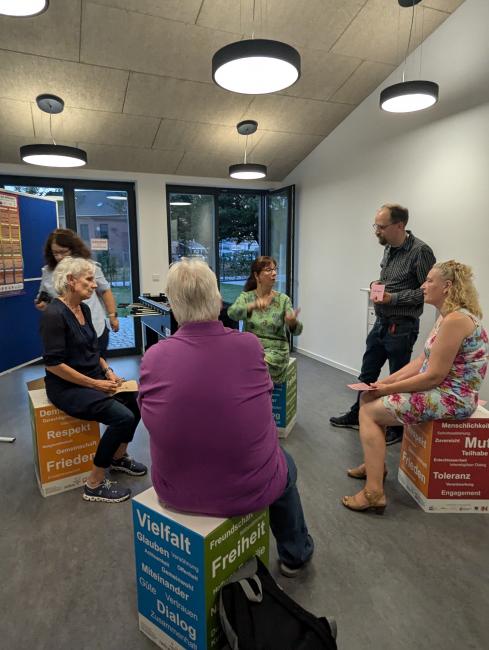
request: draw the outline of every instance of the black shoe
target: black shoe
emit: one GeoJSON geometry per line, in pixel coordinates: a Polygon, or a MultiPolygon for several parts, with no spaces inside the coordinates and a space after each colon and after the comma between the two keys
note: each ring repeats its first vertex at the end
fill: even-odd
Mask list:
{"type": "Polygon", "coordinates": [[[401,442],[403,437],[403,429],[398,427],[387,427],[386,434],[385,438],[387,446],[395,444],[401,442]]]}
{"type": "Polygon", "coordinates": [[[147,471],[147,467],[143,464],[135,460],[131,457],[126,454],[118,460],[112,459],[110,469],[113,471],[117,471],[126,473],[133,476],[142,476],[146,475],[147,471]]]}
{"type": "Polygon", "coordinates": [[[331,417],[329,421],[333,426],[338,427],[355,429],[359,429],[359,425],[358,414],[357,414],[350,411],[338,417],[331,417]]]}

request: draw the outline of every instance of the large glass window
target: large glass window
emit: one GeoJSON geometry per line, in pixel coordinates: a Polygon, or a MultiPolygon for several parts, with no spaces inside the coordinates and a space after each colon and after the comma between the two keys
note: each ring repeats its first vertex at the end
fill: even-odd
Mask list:
{"type": "Polygon", "coordinates": [[[261,254],[260,236],[263,199],[263,193],[240,190],[234,190],[212,188],[204,193],[202,189],[192,188],[187,191],[183,188],[168,188],[169,231],[171,246],[170,260],[175,261],[183,257],[200,257],[205,260],[218,276],[221,292],[225,303],[231,303],[242,290],[246,279],[249,275],[251,262],[261,254]]]}
{"type": "Polygon", "coordinates": [[[278,291],[286,293],[293,299],[294,231],[294,186],[272,191],[219,188],[204,188],[176,186],[167,186],[170,258],[173,262],[184,256],[190,257],[198,256],[205,260],[217,274],[221,292],[225,303],[232,303],[242,289],[249,274],[252,261],[260,255],[271,255],[277,260],[279,271],[276,287],[278,291]]]}
{"type": "MultiPolygon", "coordinates": [[[[77,231],[90,248],[92,259],[99,263],[113,293],[117,304],[127,304],[133,302],[133,288],[132,283],[128,209],[128,196],[126,191],[103,189],[75,188],[75,210],[77,231]]],[[[126,316],[121,312],[119,316],[120,332],[110,334],[109,343],[109,350],[131,348],[135,347],[134,319],[126,316]]]]}
{"type": "Polygon", "coordinates": [[[186,194],[169,192],[169,197],[171,253],[171,262],[176,261],[183,257],[199,257],[205,260],[211,267],[215,269],[215,252],[214,221],[215,209],[214,196],[210,194],[190,193],[186,194]]]}
{"type": "Polygon", "coordinates": [[[217,197],[218,213],[219,269],[220,290],[225,302],[232,303],[243,289],[244,284],[249,274],[252,261],[261,254],[260,247],[260,236],[261,198],[260,194],[243,193],[234,190],[220,192],[217,197]]]}

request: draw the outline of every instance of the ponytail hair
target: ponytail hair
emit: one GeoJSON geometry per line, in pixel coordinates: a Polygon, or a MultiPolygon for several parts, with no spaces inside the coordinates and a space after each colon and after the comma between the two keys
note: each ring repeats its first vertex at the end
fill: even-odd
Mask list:
{"type": "Polygon", "coordinates": [[[444,315],[462,308],[466,309],[472,314],[482,319],[482,312],[479,301],[478,293],[474,285],[473,278],[473,273],[471,267],[453,260],[436,263],[433,268],[438,269],[443,280],[447,281],[451,281],[447,296],[443,304],[442,311],[444,315]]]}

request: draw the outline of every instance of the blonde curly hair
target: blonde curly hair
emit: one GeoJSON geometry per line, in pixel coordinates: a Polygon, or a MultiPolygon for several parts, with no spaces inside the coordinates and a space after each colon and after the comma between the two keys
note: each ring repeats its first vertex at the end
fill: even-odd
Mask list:
{"type": "Polygon", "coordinates": [[[473,282],[473,273],[470,266],[451,260],[447,260],[449,261],[436,263],[433,268],[438,269],[443,280],[452,282],[442,308],[442,313],[445,315],[458,309],[463,308],[479,318],[482,318],[482,313],[479,301],[478,293],[473,282]]]}

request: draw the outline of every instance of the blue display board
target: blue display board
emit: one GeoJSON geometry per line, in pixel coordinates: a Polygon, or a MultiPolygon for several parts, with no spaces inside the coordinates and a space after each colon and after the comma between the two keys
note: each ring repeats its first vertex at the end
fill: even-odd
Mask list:
{"type": "Polygon", "coordinates": [[[18,194],[22,245],[22,253],[24,265],[24,289],[22,293],[12,296],[0,297],[0,373],[21,365],[40,357],[42,353],[39,329],[40,312],[34,307],[34,299],[38,292],[43,264],[44,266],[43,253],[44,245],[49,233],[57,227],[57,209],[54,201],[18,194]]]}

